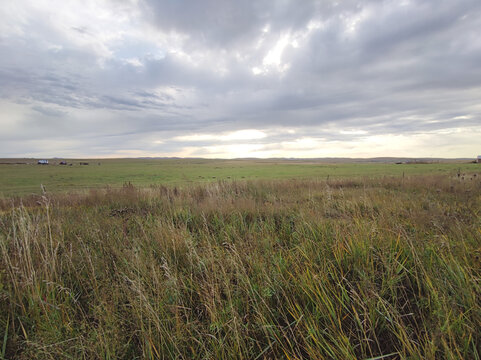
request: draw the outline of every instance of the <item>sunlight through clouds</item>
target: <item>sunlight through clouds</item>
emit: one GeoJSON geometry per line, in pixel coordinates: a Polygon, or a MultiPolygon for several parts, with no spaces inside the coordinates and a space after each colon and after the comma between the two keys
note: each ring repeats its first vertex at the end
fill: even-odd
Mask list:
{"type": "Polygon", "coordinates": [[[172,140],[181,141],[193,142],[200,141],[212,141],[216,140],[221,141],[246,140],[252,140],[261,139],[266,137],[265,133],[259,130],[253,129],[246,129],[227,133],[213,134],[201,134],[185,135],[176,137],[172,140]]]}

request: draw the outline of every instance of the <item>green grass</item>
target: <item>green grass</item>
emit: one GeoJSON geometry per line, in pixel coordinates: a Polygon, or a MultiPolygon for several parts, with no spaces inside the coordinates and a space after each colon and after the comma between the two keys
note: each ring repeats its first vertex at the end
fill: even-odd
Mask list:
{"type": "Polygon", "coordinates": [[[314,161],[256,160],[231,160],[177,159],[149,160],[134,159],[90,160],[88,166],[79,166],[80,160],[70,161],[74,166],[61,166],[55,165],[39,166],[32,160],[23,160],[32,163],[28,165],[12,165],[0,164],[0,196],[39,194],[41,183],[45,186],[48,192],[60,192],[109,186],[119,187],[128,182],[138,186],[147,186],[153,184],[184,185],[223,180],[259,179],[287,179],[294,178],[301,179],[334,177],[396,176],[420,174],[453,174],[459,170],[463,172],[479,171],[479,164],[451,163],[418,164],[404,165],[373,163],[323,163],[314,161]]]}
{"type": "Polygon", "coordinates": [[[481,247],[481,185],[479,176],[463,179],[443,174],[420,176],[294,180],[216,181],[182,188],[159,186],[140,188],[128,184],[118,189],[102,189],[79,193],[24,197],[20,206],[6,199],[0,201],[0,328],[5,331],[2,357],[11,359],[480,359],[481,351],[481,247]]]}

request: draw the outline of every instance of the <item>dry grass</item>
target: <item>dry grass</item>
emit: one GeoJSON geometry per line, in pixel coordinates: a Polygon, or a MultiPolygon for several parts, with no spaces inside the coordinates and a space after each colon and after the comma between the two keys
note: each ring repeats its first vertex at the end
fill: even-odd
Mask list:
{"type": "Polygon", "coordinates": [[[136,188],[128,184],[119,190],[97,190],[82,194],[57,195],[3,200],[0,204],[0,332],[0,357],[7,359],[160,359],[371,359],[479,359],[481,354],[481,286],[480,282],[481,186],[478,177],[468,181],[446,177],[424,176],[404,179],[389,178],[370,180],[229,182],[213,183],[181,190],[162,187],[136,188]]]}

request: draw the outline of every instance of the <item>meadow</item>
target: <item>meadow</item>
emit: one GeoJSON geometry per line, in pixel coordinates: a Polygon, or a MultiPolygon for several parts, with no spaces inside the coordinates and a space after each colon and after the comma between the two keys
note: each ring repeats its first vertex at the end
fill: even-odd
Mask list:
{"type": "Polygon", "coordinates": [[[60,166],[58,159],[50,160],[50,166],[36,165],[35,159],[2,159],[0,163],[0,196],[8,197],[16,195],[41,194],[41,184],[50,192],[63,192],[84,190],[109,186],[119,188],[125,183],[130,183],[136,186],[149,186],[153,184],[174,185],[183,187],[199,183],[214,182],[220,180],[288,179],[339,178],[416,175],[423,174],[455,174],[459,171],[463,173],[477,171],[480,165],[463,162],[445,162],[426,164],[394,164],[394,161],[381,163],[328,162],[320,160],[268,160],[250,159],[228,160],[186,159],[107,159],[65,160],[73,166],[60,166]],[[80,162],[88,162],[89,166],[80,165],[80,162]]]}
{"type": "MultiPolygon", "coordinates": [[[[481,168],[463,164],[470,172],[463,177],[456,174],[459,164],[413,165],[359,164],[317,165],[306,171],[307,164],[275,166],[258,164],[243,167],[228,160],[220,165],[195,163],[176,170],[179,162],[172,160],[160,173],[173,179],[165,185],[149,183],[148,176],[157,172],[157,161],[148,161],[144,171],[129,165],[123,174],[143,174],[136,180],[127,175],[123,185],[71,192],[62,191],[0,199],[0,336],[0,359],[433,359],[481,359],[481,168]],[[209,177],[183,187],[174,181],[183,173],[187,181],[199,176],[209,177]]],[[[41,167],[23,171],[62,171],[97,171],[93,166],[88,169],[41,167]]],[[[96,166],[110,176],[125,165],[113,163],[96,166]]],[[[101,176],[89,175],[93,185],[112,184],[101,176]]]]}

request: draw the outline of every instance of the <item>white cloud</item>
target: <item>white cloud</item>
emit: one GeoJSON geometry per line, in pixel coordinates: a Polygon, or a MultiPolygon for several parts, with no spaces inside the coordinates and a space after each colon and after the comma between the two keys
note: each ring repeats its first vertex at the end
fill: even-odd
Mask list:
{"type": "Polygon", "coordinates": [[[282,56],[283,52],[286,47],[290,42],[290,34],[285,34],[281,35],[277,42],[275,43],[274,47],[270,49],[265,57],[264,57],[262,62],[265,68],[273,67],[280,72],[287,70],[290,64],[282,63],[282,56]]]}
{"type": "Polygon", "coordinates": [[[246,129],[232,132],[213,134],[198,134],[186,135],[178,136],[173,138],[174,141],[189,142],[215,141],[225,141],[248,140],[252,140],[261,139],[266,137],[265,133],[259,130],[253,129],[246,129]]]}

